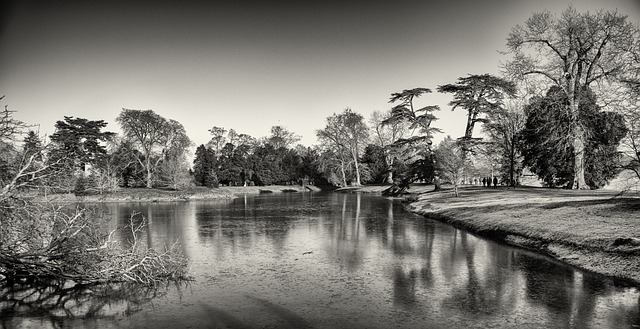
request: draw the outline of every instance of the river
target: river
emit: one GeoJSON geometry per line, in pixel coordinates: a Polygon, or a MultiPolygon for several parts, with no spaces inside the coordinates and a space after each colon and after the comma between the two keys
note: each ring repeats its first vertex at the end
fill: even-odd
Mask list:
{"type": "MultiPolygon", "coordinates": [[[[104,204],[115,225],[123,225],[134,211],[143,213],[149,224],[143,239],[157,248],[179,241],[183,251],[189,258],[193,282],[150,291],[126,290],[105,302],[99,296],[85,297],[85,304],[78,302],[59,311],[2,319],[3,327],[126,328],[640,328],[640,290],[608,278],[584,272],[537,254],[493,242],[429,219],[404,211],[401,202],[374,195],[327,193],[248,194],[232,200],[104,204]]],[[[130,240],[130,235],[121,234],[117,237],[123,244],[130,240]]]]}

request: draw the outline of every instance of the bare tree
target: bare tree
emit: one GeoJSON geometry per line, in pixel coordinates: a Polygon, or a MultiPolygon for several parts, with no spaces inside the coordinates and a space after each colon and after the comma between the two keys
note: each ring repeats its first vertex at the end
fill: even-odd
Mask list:
{"type": "MultiPolygon", "coordinates": [[[[167,247],[164,251],[157,251],[149,246],[134,244],[129,248],[120,245],[111,239],[114,231],[105,231],[105,218],[100,211],[77,206],[50,202],[45,198],[36,202],[24,197],[25,187],[32,187],[33,182],[44,182],[43,176],[52,174],[48,169],[53,165],[45,161],[42,166],[34,167],[33,162],[41,154],[38,152],[25,152],[28,156],[26,161],[17,161],[7,179],[1,179],[0,200],[0,285],[9,282],[24,282],[52,280],[71,281],[76,283],[133,282],[152,285],[169,280],[180,280],[185,278],[187,260],[175,245],[167,247]]],[[[22,123],[8,115],[0,126],[0,131],[8,132],[0,136],[0,142],[5,143],[16,139],[14,135],[22,133],[22,123]]],[[[134,241],[144,225],[144,220],[140,221],[132,215],[129,227],[134,237],[134,241]]]]}
{"type": "Polygon", "coordinates": [[[273,146],[274,149],[278,149],[283,147],[287,149],[300,140],[300,136],[299,136],[294,133],[289,131],[283,126],[278,125],[271,127],[271,135],[266,140],[267,143],[273,146]]]}
{"type": "MultiPolygon", "coordinates": [[[[134,156],[147,173],[146,182],[147,188],[152,188],[155,174],[159,168],[159,164],[166,159],[167,154],[174,145],[183,141],[189,141],[185,131],[181,124],[174,120],[168,120],[151,110],[143,110],[123,109],[116,120],[121,126],[124,132],[124,136],[130,140],[140,151],[140,153],[133,153],[134,156]]],[[[182,149],[183,153],[187,149],[182,149]]]]}
{"type": "Polygon", "coordinates": [[[573,7],[569,7],[558,18],[547,11],[535,13],[522,25],[514,26],[507,39],[507,48],[514,58],[505,65],[506,72],[513,78],[520,79],[529,76],[541,77],[541,83],[560,87],[569,98],[568,111],[571,115],[571,133],[566,136],[566,144],[573,146],[574,164],[574,178],[572,186],[575,190],[589,188],[585,182],[585,132],[578,117],[578,111],[581,93],[588,88],[594,89],[599,86],[618,82],[626,73],[639,69],[634,66],[634,57],[638,56],[638,40],[640,32],[637,26],[628,21],[627,17],[616,12],[600,11],[593,13],[578,13],[573,7]]]}
{"type": "Polygon", "coordinates": [[[409,122],[402,120],[394,120],[388,121],[392,115],[392,111],[390,110],[385,112],[377,111],[373,112],[369,121],[369,125],[373,131],[373,135],[372,142],[377,145],[383,148],[385,157],[385,161],[387,168],[386,183],[393,184],[393,164],[395,159],[398,159],[406,146],[393,144],[398,140],[406,138],[411,131],[409,122]]]}
{"type": "Polygon", "coordinates": [[[222,149],[226,143],[225,133],[228,131],[222,127],[213,126],[209,131],[212,137],[210,141],[208,142],[207,146],[211,148],[214,152],[216,156],[220,155],[222,149]]]}
{"type": "Polygon", "coordinates": [[[348,108],[339,114],[334,114],[326,119],[327,121],[325,128],[316,131],[317,136],[320,143],[329,147],[340,160],[344,184],[346,184],[345,166],[347,162],[348,157],[355,168],[355,177],[357,186],[361,184],[359,165],[359,161],[360,155],[364,149],[368,136],[367,131],[368,129],[364,121],[364,117],[348,108]]]}

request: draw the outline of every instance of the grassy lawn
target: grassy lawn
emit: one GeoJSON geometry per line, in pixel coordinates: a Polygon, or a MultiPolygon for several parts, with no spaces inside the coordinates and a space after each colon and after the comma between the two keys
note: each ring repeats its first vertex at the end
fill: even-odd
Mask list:
{"type": "Polygon", "coordinates": [[[631,280],[640,283],[640,196],[636,194],[622,194],[612,191],[577,191],[539,188],[497,189],[473,187],[462,189],[458,199],[449,191],[420,194],[418,201],[409,205],[410,210],[451,224],[491,238],[548,254],[566,262],[598,273],[631,280]]]}

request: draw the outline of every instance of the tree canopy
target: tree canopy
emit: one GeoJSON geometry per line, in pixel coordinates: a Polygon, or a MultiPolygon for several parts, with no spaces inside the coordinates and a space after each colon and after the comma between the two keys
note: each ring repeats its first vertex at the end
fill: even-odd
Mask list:
{"type": "Polygon", "coordinates": [[[169,120],[159,115],[152,110],[145,110],[123,109],[116,120],[120,124],[125,136],[139,152],[133,152],[132,154],[147,173],[146,178],[146,184],[148,188],[153,188],[154,176],[160,168],[160,164],[163,160],[167,162],[168,157],[182,155],[186,150],[186,146],[190,145],[190,141],[183,126],[178,122],[174,120],[169,120]]]}
{"type": "Polygon", "coordinates": [[[463,150],[468,151],[472,148],[473,132],[476,123],[487,123],[490,115],[496,112],[501,108],[504,98],[515,95],[516,89],[515,84],[502,78],[487,74],[480,75],[470,75],[466,77],[459,77],[456,84],[447,84],[438,86],[437,91],[443,93],[449,93],[453,94],[453,100],[448,103],[452,107],[452,111],[457,108],[461,108],[467,110],[467,121],[464,135],[462,139],[463,150]]]}
{"type": "MultiPolygon", "coordinates": [[[[549,186],[563,186],[570,185],[573,181],[575,173],[572,165],[574,158],[573,145],[567,136],[571,123],[567,118],[571,116],[567,107],[568,99],[563,90],[557,87],[552,87],[545,97],[537,97],[524,109],[527,116],[525,128],[522,133],[524,162],[535,173],[549,186]]],[[[601,188],[617,174],[619,170],[617,163],[619,156],[617,148],[627,130],[624,123],[624,118],[618,113],[602,111],[596,103],[596,97],[590,91],[583,91],[580,95],[580,102],[579,115],[580,125],[584,127],[586,136],[585,151],[586,156],[585,177],[587,183],[593,188],[601,188]]]]}
{"type": "MultiPolygon", "coordinates": [[[[623,15],[615,11],[599,11],[595,13],[580,13],[570,6],[557,17],[546,11],[535,13],[522,25],[515,26],[509,34],[507,40],[507,47],[514,58],[505,65],[506,73],[517,80],[529,77],[542,77],[538,84],[545,87],[557,86],[565,93],[568,100],[565,112],[570,123],[567,132],[572,138],[574,180],[571,184],[573,188],[588,188],[585,179],[585,150],[587,135],[579,117],[580,94],[584,90],[616,83],[624,79],[626,75],[638,71],[637,58],[640,45],[637,41],[640,35],[640,29],[623,15]]],[[[606,98],[600,93],[605,91],[600,87],[598,93],[601,98],[606,98]]]]}

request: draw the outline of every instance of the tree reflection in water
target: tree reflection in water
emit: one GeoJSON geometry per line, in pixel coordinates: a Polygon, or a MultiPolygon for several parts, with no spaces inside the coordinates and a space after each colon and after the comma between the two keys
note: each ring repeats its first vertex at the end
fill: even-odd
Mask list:
{"type": "Polygon", "coordinates": [[[179,238],[191,253],[193,267],[197,280],[183,299],[153,302],[166,307],[136,313],[128,323],[138,327],[154,328],[177,316],[180,320],[175,322],[177,327],[229,326],[264,327],[303,326],[334,327],[339,324],[355,327],[441,327],[486,326],[516,328],[617,328],[640,327],[640,310],[638,306],[638,291],[608,279],[583,272],[526,251],[494,243],[441,223],[406,213],[399,202],[374,196],[355,194],[320,193],[241,197],[232,201],[218,202],[207,201],[169,204],[153,204],[141,212],[153,212],[150,228],[154,245],[179,238]],[[149,323],[147,314],[157,320],[149,323]]]}
{"type": "MultiPolygon", "coordinates": [[[[114,321],[117,316],[127,316],[137,312],[154,298],[164,295],[168,286],[146,286],[137,284],[125,283],[95,284],[76,284],[60,281],[45,281],[47,282],[8,283],[0,287],[0,322],[3,328],[21,327],[32,321],[38,321],[38,327],[67,328],[69,323],[78,320],[93,320],[97,322],[106,321],[114,321]]],[[[170,286],[175,289],[174,285],[170,286]]]]}

